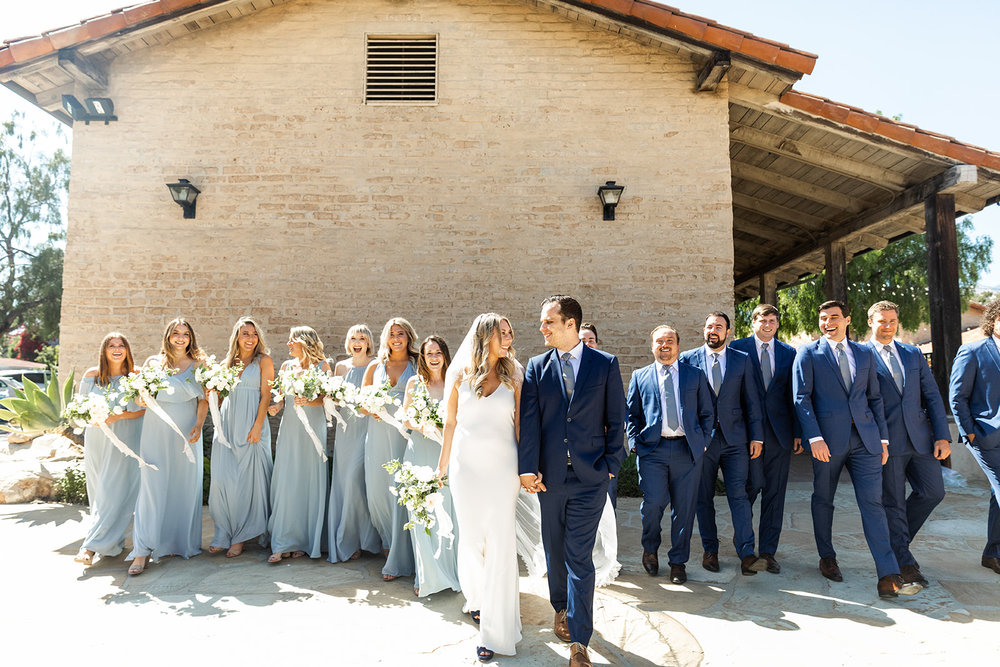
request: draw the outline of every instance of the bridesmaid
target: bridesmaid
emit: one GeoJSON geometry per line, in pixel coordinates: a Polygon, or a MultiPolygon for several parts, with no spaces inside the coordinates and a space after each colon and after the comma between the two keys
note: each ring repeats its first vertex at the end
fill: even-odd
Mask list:
{"type": "Polygon", "coordinates": [[[183,433],[188,433],[188,443],[194,454],[194,462],[189,461],[184,452],[183,443],[173,429],[150,409],[144,417],[140,437],[140,456],[159,470],[140,469],[140,488],[135,510],[133,533],[133,548],[126,560],[133,560],[128,574],[137,575],[143,572],[150,557],[155,561],[165,555],[177,555],[186,559],[200,553],[202,520],[203,466],[202,428],[208,408],[202,387],[195,381],[194,372],[206,357],[197,344],[195,333],[189,322],[182,318],[176,318],[166,325],[160,353],[147,359],[146,364],[161,363],[178,372],[167,379],[174,392],[161,391],[155,398],[165,413],[183,433]]]}
{"type": "MultiPolygon", "coordinates": [[[[402,528],[407,520],[407,510],[398,504],[396,498],[389,490],[391,479],[382,466],[392,459],[402,459],[407,440],[395,428],[374,417],[369,424],[365,455],[365,470],[368,504],[373,522],[381,538],[383,552],[387,558],[383,571],[383,579],[387,581],[414,574],[414,560],[410,535],[402,528]]],[[[390,384],[392,395],[401,401],[407,381],[414,374],[418,353],[416,346],[416,334],[409,321],[397,317],[388,321],[382,330],[377,358],[366,369],[363,386],[390,384]]]]}
{"type": "MultiPolygon", "coordinates": [[[[460,591],[457,570],[457,537],[450,540],[440,540],[438,534],[439,526],[435,525],[429,536],[421,525],[411,531],[416,569],[415,594],[421,597],[450,588],[455,591],[460,591]]],[[[420,387],[424,388],[435,403],[440,403],[444,393],[445,377],[451,358],[446,342],[440,336],[430,336],[424,340],[420,348],[417,370],[418,375],[410,378],[407,384],[403,407],[409,407],[413,402],[414,392],[420,387]]],[[[434,432],[440,440],[442,432],[434,426],[423,426],[422,431],[418,424],[407,422],[406,426],[412,429],[403,462],[409,462],[416,466],[426,466],[436,471],[441,453],[441,445],[424,434],[434,432]]],[[[443,500],[444,509],[451,517],[453,526],[457,526],[450,489],[446,486],[440,489],[443,500]]]]}
{"type": "MultiPolygon", "coordinates": [[[[337,430],[333,456],[333,477],[330,490],[328,513],[329,561],[334,563],[359,558],[362,550],[377,554],[381,549],[381,540],[372,523],[366,500],[364,456],[369,417],[356,415],[352,410],[343,408],[340,414],[347,424],[346,431],[337,430]]],[[[335,375],[358,387],[362,384],[366,369],[372,359],[374,349],[372,333],[366,324],[358,324],[350,328],[345,338],[345,349],[351,357],[338,363],[335,368],[335,375]]]]}
{"type": "MultiPolygon", "coordinates": [[[[120,555],[124,545],[124,537],[132,518],[139,489],[139,469],[136,461],[122,454],[108,439],[98,427],[87,427],[84,434],[86,483],[92,522],[79,553],[74,560],[90,566],[96,552],[105,558],[120,555]]],[[[134,370],[134,362],[129,343],[122,333],[112,332],[105,336],[100,346],[99,365],[86,370],[79,389],[81,394],[101,394],[117,391],[121,378],[134,370]]],[[[123,414],[109,416],[106,422],[112,432],[134,452],[138,453],[142,411],[131,403],[123,414]]]]}
{"type": "MultiPolygon", "coordinates": [[[[307,555],[311,558],[320,558],[326,506],[327,467],[299,418],[295,415],[293,406],[286,406],[280,425],[275,448],[276,454],[270,494],[272,512],[268,523],[272,554],[268,559],[268,563],[277,563],[287,556],[297,558],[307,555]]],[[[293,358],[283,363],[282,368],[300,372],[317,364],[323,371],[329,372],[329,366],[325,359],[323,345],[317,333],[311,327],[299,326],[291,329],[287,346],[293,358]]],[[[302,407],[307,416],[309,424],[321,443],[326,443],[326,422],[322,397],[309,401],[295,396],[294,404],[302,407]]],[[[276,416],[288,397],[282,397],[269,407],[269,413],[276,416]]]]}
{"type": "Polygon", "coordinates": [[[209,549],[212,554],[226,550],[226,556],[232,558],[241,555],[245,541],[259,537],[262,545],[266,543],[267,524],[269,511],[269,491],[272,469],[271,436],[267,415],[270,399],[270,383],[274,376],[273,361],[257,323],[249,317],[243,317],[236,322],[231,335],[225,364],[229,369],[242,362],[243,368],[238,386],[223,400],[220,410],[222,423],[220,427],[232,449],[219,442],[217,431],[212,446],[209,510],[215,525],[214,536],[209,549]]]}

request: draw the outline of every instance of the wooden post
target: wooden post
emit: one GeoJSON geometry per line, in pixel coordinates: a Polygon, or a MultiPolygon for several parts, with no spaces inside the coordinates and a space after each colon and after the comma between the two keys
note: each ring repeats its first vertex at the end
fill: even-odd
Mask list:
{"type": "Polygon", "coordinates": [[[847,303],[846,268],[846,246],[844,242],[834,241],[827,245],[825,251],[825,291],[827,300],[837,300],[847,303]]]}
{"type": "Polygon", "coordinates": [[[759,286],[760,304],[769,304],[777,307],[777,295],[776,278],[773,273],[764,273],[760,275],[759,286]]]}
{"type": "Polygon", "coordinates": [[[928,275],[932,352],[932,372],[947,405],[948,387],[953,360],[961,343],[961,316],[957,241],[954,194],[936,194],[926,199],[924,208],[926,228],[926,242],[928,254],[928,275]]]}

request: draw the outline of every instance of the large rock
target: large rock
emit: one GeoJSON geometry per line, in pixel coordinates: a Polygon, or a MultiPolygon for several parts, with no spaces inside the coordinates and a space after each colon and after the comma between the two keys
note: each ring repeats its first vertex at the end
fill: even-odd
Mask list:
{"type": "Polygon", "coordinates": [[[45,499],[50,498],[54,495],[55,483],[56,479],[39,460],[25,460],[2,457],[0,461],[0,504],[25,503],[38,499],[45,499]]]}

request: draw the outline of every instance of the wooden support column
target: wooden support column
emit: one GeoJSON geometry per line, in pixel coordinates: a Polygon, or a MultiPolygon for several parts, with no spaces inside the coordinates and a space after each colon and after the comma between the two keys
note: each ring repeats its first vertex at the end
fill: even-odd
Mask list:
{"type": "Polygon", "coordinates": [[[839,241],[835,241],[828,244],[825,249],[825,291],[827,300],[837,300],[847,303],[846,266],[846,243],[839,241]]]}
{"type": "Polygon", "coordinates": [[[948,396],[948,386],[954,358],[961,343],[961,316],[957,240],[955,221],[955,202],[953,194],[935,194],[925,200],[926,243],[928,254],[928,276],[932,350],[932,373],[944,398],[948,396]]]}
{"type": "Polygon", "coordinates": [[[776,278],[773,273],[762,273],[760,277],[759,287],[760,303],[777,306],[777,295],[776,278]]]}

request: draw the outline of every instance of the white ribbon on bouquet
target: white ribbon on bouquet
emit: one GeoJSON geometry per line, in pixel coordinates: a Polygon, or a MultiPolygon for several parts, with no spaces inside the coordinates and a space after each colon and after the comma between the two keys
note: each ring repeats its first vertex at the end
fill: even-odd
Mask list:
{"type": "Polygon", "coordinates": [[[336,404],[331,398],[324,396],[323,401],[324,410],[326,415],[328,425],[331,425],[330,418],[335,418],[342,431],[346,431],[347,423],[340,414],[336,404]]]}
{"type": "Polygon", "coordinates": [[[140,397],[147,408],[151,410],[173,430],[177,434],[182,438],[185,455],[191,463],[195,463],[195,459],[194,454],[188,442],[188,436],[183,433],[172,419],[145,389],[140,389],[139,392],[140,397]]]}
{"type": "Polygon", "coordinates": [[[214,390],[208,390],[208,402],[216,436],[219,442],[231,450],[234,449],[225,436],[222,424],[218,392],[214,390]]]}
{"type": "Polygon", "coordinates": [[[158,470],[157,466],[150,464],[146,462],[119,439],[105,422],[99,422],[92,425],[98,427],[108,440],[126,457],[135,459],[141,468],[146,467],[154,470],[158,470]]]}
{"type": "Polygon", "coordinates": [[[316,450],[321,457],[323,462],[327,462],[328,458],[325,453],[324,448],[315,432],[310,424],[307,415],[301,406],[293,403],[293,410],[313,443],[316,450]]]}
{"type": "Polygon", "coordinates": [[[390,415],[384,407],[379,409],[373,414],[387,424],[397,429],[397,430],[404,438],[408,436],[408,431],[401,421],[390,415]]]}

